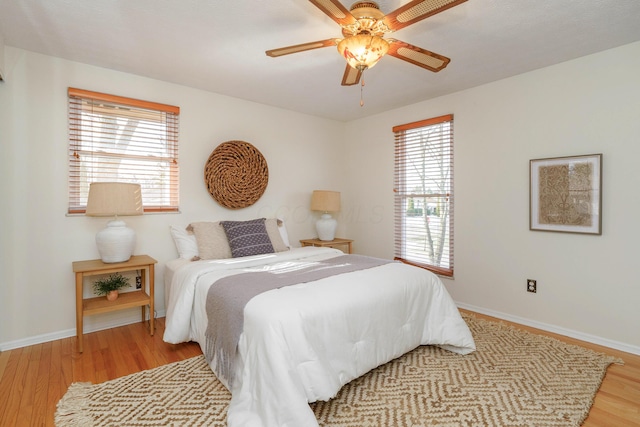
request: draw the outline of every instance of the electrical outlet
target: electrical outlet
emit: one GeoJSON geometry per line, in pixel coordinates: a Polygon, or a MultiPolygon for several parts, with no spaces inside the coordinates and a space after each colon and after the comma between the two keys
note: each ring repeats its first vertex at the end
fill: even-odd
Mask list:
{"type": "Polygon", "coordinates": [[[537,281],[533,279],[527,279],[527,291],[532,293],[536,293],[537,291],[537,281]]]}

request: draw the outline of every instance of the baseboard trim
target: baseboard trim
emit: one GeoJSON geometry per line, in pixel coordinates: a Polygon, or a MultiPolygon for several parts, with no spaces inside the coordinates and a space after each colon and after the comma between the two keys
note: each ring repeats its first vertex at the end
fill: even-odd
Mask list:
{"type": "MultiPolygon", "coordinates": [[[[627,344],[580,332],[533,320],[464,303],[456,302],[458,307],[464,309],[500,319],[573,338],[621,351],[637,355],[640,355],[640,347],[627,344]]],[[[76,332],[75,328],[34,336],[18,340],[0,343],[0,351],[6,351],[14,349],[43,343],[75,336],[76,332]]],[[[138,321],[139,317],[124,319],[114,322],[104,322],[85,329],[85,334],[90,333],[134,323],[138,321]]],[[[165,316],[165,310],[156,312],[156,318],[165,316]]]]}
{"type": "Polygon", "coordinates": [[[572,338],[636,355],[640,355],[640,347],[608,339],[553,325],[513,315],[463,303],[456,302],[458,307],[467,310],[515,323],[554,333],[572,338]]]}
{"type": "MultiPolygon", "coordinates": [[[[0,343],[0,352],[48,342],[76,336],[76,329],[72,328],[51,333],[34,336],[18,340],[0,343]]],[[[140,315],[138,311],[137,316],[132,316],[112,321],[99,322],[89,327],[84,327],[84,334],[117,327],[140,322],[140,315]]],[[[165,316],[165,310],[160,311],[156,311],[156,318],[163,317],[165,316]]]]}

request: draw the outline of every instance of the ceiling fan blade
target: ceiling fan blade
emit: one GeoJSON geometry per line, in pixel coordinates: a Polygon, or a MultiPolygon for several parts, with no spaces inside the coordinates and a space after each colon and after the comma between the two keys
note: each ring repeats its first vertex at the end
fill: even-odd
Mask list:
{"type": "Polygon", "coordinates": [[[356,24],[356,20],[350,12],[337,0],[310,0],[311,4],[312,3],[321,10],[327,15],[341,26],[356,24]]]}
{"type": "Polygon", "coordinates": [[[349,86],[354,85],[359,83],[361,76],[362,72],[359,70],[354,68],[347,64],[343,77],[342,82],[342,86],[349,86]]]}
{"type": "Polygon", "coordinates": [[[414,0],[386,15],[383,19],[383,23],[387,25],[392,31],[396,31],[428,17],[436,14],[467,1],[468,0],[414,0]]]}
{"type": "Polygon", "coordinates": [[[273,57],[277,57],[281,56],[300,52],[320,48],[332,46],[336,46],[341,39],[330,39],[296,45],[276,49],[268,50],[265,52],[267,56],[273,57]]]}
{"type": "Polygon", "coordinates": [[[387,54],[397,58],[434,72],[438,72],[447,66],[450,61],[450,59],[446,57],[412,45],[395,39],[388,39],[390,45],[387,54]]]}

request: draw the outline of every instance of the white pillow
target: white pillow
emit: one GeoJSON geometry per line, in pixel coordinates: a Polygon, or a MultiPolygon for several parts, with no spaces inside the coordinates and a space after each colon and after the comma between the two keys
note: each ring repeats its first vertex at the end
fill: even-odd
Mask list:
{"type": "Polygon", "coordinates": [[[180,258],[190,260],[195,257],[199,256],[196,238],[194,234],[188,233],[184,227],[170,226],[170,231],[180,258]]]}
{"type": "Polygon", "coordinates": [[[284,244],[287,248],[291,247],[289,242],[288,233],[284,223],[284,220],[278,219],[277,221],[278,227],[278,231],[279,231],[284,244]]]}

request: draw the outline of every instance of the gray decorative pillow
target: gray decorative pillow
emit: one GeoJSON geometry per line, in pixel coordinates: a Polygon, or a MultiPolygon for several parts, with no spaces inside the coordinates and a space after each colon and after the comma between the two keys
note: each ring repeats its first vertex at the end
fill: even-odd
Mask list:
{"type": "Polygon", "coordinates": [[[221,221],[220,223],[224,229],[231,249],[232,257],[239,257],[263,254],[268,253],[273,253],[274,249],[266,229],[264,218],[247,221],[221,221]]]}

